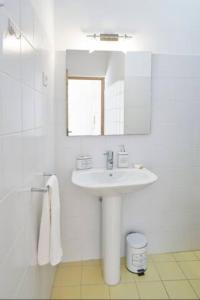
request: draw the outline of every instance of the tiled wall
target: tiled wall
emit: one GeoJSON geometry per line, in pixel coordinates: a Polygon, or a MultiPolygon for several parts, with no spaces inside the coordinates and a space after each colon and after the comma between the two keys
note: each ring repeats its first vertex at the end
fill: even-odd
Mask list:
{"type": "Polygon", "coordinates": [[[53,35],[50,31],[50,25],[53,21],[53,1],[49,0],[40,1],[20,0],[0,0],[0,49],[0,298],[45,298],[49,296],[54,269],[50,267],[38,268],[37,263],[37,246],[39,223],[41,214],[42,194],[31,194],[30,190],[31,186],[43,186],[44,180],[42,173],[54,171],[54,145],[53,137],[54,133],[53,120],[53,54],[52,41],[53,35]],[[8,35],[8,22],[9,18],[15,28],[16,35],[8,35]],[[42,75],[43,71],[48,77],[48,87],[43,86],[42,75]]]}
{"type": "Polygon", "coordinates": [[[108,58],[106,74],[105,79],[105,134],[110,135],[123,134],[124,130],[124,88],[125,66],[125,57],[124,53],[120,52],[111,52],[108,58]]]}
{"type": "Polygon", "coordinates": [[[111,86],[106,86],[105,93],[105,133],[106,135],[119,134],[123,134],[124,130],[124,80],[114,82],[111,86]]]}
{"type": "Polygon", "coordinates": [[[81,153],[89,153],[93,155],[96,168],[105,166],[105,157],[101,154],[108,150],[118,151],[118,145],[125,144],[126,148],[130,155],[130,163],[142,163],[159,176],[159,182],[143,190],[138,191],[126,197],[123,202],[122,245],[122,255],[124,251],[124,237],[126,232],[138,230],[145,233],[149,241],[149,251],[152,253],[200,248],[200,220],[199,216],[200,206],[200,120],[199,116],[200,106],[200,56],[153,55],[152,68],[152,127],[150,135],[146,135],[115,137],[98,137],[66,138],[65,133],[65,122],[66,118],[65,111],[65,52],[58,52],[56,59],[56,152],[56,162],[57,172],[61,183],[62,203],[62,225],[65,260],[77,260],[100,257],[100,231],[101,205],[99,201],[71,184],[71,172],[75,165],[75,157],[81,153]]]}

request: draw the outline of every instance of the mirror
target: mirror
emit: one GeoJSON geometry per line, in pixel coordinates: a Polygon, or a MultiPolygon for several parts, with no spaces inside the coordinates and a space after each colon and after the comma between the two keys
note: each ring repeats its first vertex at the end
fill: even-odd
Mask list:
{"type": "Polygon", "coordinates": [[[122,52],[102,51],[96,51],[92,52],[81,50],[69,50],[66,52],[67,72],[67,136],[79,136],[118,135],[141,134],[149,134],[151,125],[151,53],[147,52],[127,52],[126,54],[122,52]]]}

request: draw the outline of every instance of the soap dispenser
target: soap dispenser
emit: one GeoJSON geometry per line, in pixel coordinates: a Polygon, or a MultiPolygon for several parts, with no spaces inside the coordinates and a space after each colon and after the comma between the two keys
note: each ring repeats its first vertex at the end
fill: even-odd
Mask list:
{"type": "Polygon", "coordinates": [[[120,148],[120,152],[118,154],[118,168],[128,168],[129,166],[129,158],[128,154],[125,150],[125,146],[123,145],[121,145],[120,148]]]}

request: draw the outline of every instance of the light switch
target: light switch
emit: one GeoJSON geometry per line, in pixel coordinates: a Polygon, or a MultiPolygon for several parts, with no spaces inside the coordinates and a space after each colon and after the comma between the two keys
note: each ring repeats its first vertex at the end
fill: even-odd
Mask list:
{"type": "Polygon", "coordinates": [[[47,87],[48,85],[48,77],[45,73],[44,71],[42,74],[42,82],[44,87],[47,87]]]}

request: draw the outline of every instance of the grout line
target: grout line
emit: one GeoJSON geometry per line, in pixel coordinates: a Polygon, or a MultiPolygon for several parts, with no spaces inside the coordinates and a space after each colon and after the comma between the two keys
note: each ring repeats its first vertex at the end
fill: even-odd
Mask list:
{"type": "Polygon", "coordinates": [[[193,287],[189,279],[187,279],[187,280],[193,291],[197,297],[198,300],[199,298],[199,296],[193,287]]]}
{"type": "MultiPolygon", "coordinates": [[[[182,267],[181,268],[181,263],[183,262],[177,262],[178,265],[184,275],[187,280],[189,280],[189,278],[187,278],[187,276],[182,267]]],[[[191,262],[191,261],[190,260],[190,262],[191,262]]],[[[195,261],[194,260],[194,262],[195,262],[195,261]]]]}
{"type": "Polygon", "coordinates": [[[1,133],[0,136],[0,138],[5,138],[14,136],[21,135],[26,133],[35,131],[36,130],[45,128],[45,126],[38,126],[28,129],[23,129],[19,131],[14,131],[5,133],[1,133]]]}
{"type": "Polygon", "coordinates": [[[194,253],[195,257],[199,260],[200,260],[200,257],[197,256],[197,253],[195,253],[196,252],[198,251],[194,251],[194,253]]]}
{"type": "Polygon", "coordinates": [[[108,286],[109,299],[111,300],[111,293],[110,286],[108,286]]]}
{"type": "Polygon", "coordinates": [[[136,290],[138,294],[140,300],[141,299],[142,299],[140,295],[138,284],[140,282],[135,282],[136,290]]]}
{"type": "Polygon", "coordinates": [[[156,265],[156,264],[157,263],[153,264],[159,277],[163,287],[164,287],[164,289],[167,295],[168,299],[170,299],[170,296],[166,288],[163,280],[162,279],[160,274],[156,265]]]}
{"type": "Polygon", "coordinates": [[[82,285],[83,273],[83,269],[84,265],[83,267],[83,262],[81,259],[81,274],[80,287],[80,299],[82,299],[82,285]]]}
{"type": "Polygon", "coordinates": [[[170,299],[171,299],[166,287],[163,280],[161,280],[161,282],[165,290],[169,300],[170,299]]]}
{"type": "Polygon", "coordinates": [[[136,288],[138,293],[139,299],[142,299],[140,293],[138,285],[138,282],[135,282],[136,288]]]}

